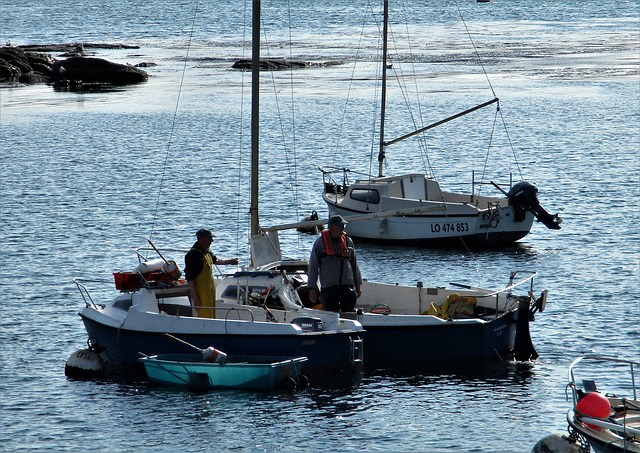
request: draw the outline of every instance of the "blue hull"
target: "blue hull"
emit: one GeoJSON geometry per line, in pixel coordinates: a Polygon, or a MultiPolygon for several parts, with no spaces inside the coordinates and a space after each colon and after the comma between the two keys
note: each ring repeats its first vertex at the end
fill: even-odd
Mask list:
{"type": "Polygon", "coordinates": [[[272,356],[229,356],[227,361],[223,363],[212,363],[204,362],[201,354],[162,354],[138,359],[145,367],[149,379],[158,384],[201,389],[227,388],[256,389],[262,390],[279,388],[290,380],[295,384],[300,379],[302,363],[308,360],[304,357],[295,358],[272,356]]]}
{"type": "Polygon", "coordinates": [[[452,322],[438,326],[417,326],[385,327],[364,325],[366,332],[366,347],[364,355],[364,362],[367,367],[415,368],[425,365],[447,362],[474,362],[511,359],[513,356],[517,327],[515,320],[517,313],[510,313],[495,320],[482,324],[461,324],[452,322]]]}
{"type": "MultiPolygon", "coordinates": [[[[168,332],[193,345],[203,349],[211,346],[228,354],[263,355],[297,357],[307,357],[308,361],[304,362],[302,371],[307,377],[349,371],[359,366],[361,362],[354,361],[353,352],[353,343],[362,339],[362,332],[306,332],[296,335],[196,335],[179,332],[168,332]]],[[[137,361],[141,354],[150,355],[176,353],[193,353],[192,349],[185,345],[158,332],[148,332],[117,329],[97,323],[87,317],[82,317],[88,336],[96,338],[100,346],[104,348],[110,364],[125,367],[140,367],[137,361]]]]}

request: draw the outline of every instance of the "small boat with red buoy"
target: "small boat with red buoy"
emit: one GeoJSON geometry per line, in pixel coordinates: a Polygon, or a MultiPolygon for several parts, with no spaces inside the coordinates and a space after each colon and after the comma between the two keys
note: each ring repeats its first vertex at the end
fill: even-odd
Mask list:
{"type": "Polygon", "coordinates": [[[532,452],[543,452],[560,453],[571,452],[588,453],[592,451],[596,453],[613,453],[640,452],[640,385],[639,379],[640,362],[608,357],[586,356],[574,360],[569,367],[567,389],[571,391],[572,407],[567,411],[568,435],[554,434],[541,439],[532,452]],[[577,379],[577,370],[579,364],[581,380],[577,379]]]}
{"type": "Polygon", "coordinates": [[[587,356],[576,359],[569,367],[569,386],[574,406],[567,413],[569,434],[587,443],[596,453],[613,452],[640,452],[640,402],[639,397],[640,383],[637,376],[640,371],[640,362],[606,357],[587,356]],[[581,381],[582,387],[577,383],[576,374],[577,366],[586,362],[602,367],[608,365],[606,370],[598,372],[598,380],[603,382],[615,380],[616,387],[628,391],[627,396],[623,396],[607,383],[605,393],[601,393],[598,388],[601,382],[597,385],[593,375],[581,381]]]}

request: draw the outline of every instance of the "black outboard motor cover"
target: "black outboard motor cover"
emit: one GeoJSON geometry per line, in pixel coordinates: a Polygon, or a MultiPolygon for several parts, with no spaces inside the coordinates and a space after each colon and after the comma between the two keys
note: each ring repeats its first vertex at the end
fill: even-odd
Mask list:
{"type": "Polygon", "coordinates": [[[550,229],[560,229],[561,220],[558,216],[558,214],[554,215],[549,214],[540,204],[537,196],[538,190],[534,185],[526,181],[521,181],[514,185],[507,194],[510,203],[516,212],[516,220],[522,220],[524,217],[524,211],[530,211],[534,213],[538,220],[550,229]],[[521,219],[517,218],[521,215],[521,219]]]}

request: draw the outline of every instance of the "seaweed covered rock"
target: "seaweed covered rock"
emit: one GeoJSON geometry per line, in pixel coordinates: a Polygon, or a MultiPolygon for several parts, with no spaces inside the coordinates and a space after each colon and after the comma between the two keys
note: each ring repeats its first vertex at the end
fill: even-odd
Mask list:
{"type": "Polygon", "coordinates": [[[106,83],[114,85],[119,85],[134,84],[144,82],[148,80],[148,74],[144,71],[133,66],[110,62],[104,59],[89,57],[71,57],[64,60],[60,60],[55,62],[52,68],[52,75],[54,79],[61,80],[66,80],[79,81],[87,83],[106,83]]]}
{"type": "Polygon", "coordinates": [[[25,83],[29,83],[34,80],[38,80],[39,82],[46,81],[52,74],[51,68],[55,61],[52,57],[46,54],[31,52],[26,52],[20,48],[16,47],[5,46],[0,48],[0,81],[5,80],[13,80],[25,83]]]}
{"type": "MultiPolygon", "coordinates": [[[[275,59],[259,59],[259,66],[261,71],[274,71],[292,69],[298,69],[312,67],[323,67],[343,64],[343,61],[312,62],[308,62],[297,60],[279,59],[273,58],[275,59]]],[[[240,59],[233,63],[232,68],[247,71],[252,69],[252,59],[240,59]]]]}
{"type": "MultiPolygon", "coordinates": [[[[50,45],[15,47],[9,46],[0,47],[0,81],[8,81],[24,83],[53,83],[54,87],[58,85],[72,86],[80,88],[90,86],[112,85],[116,86],[141,83],[148,80],[148,74],[143,70],[133,66],[115,63],[99,58],[85,57],[83,51],[83,45],[50,45]],[[63,51],[71,57],[61,60],[57,60],[48,54],[35,51],[63,51]]],[[[96,44],[92,46],[106,46],[96,44]]]]}

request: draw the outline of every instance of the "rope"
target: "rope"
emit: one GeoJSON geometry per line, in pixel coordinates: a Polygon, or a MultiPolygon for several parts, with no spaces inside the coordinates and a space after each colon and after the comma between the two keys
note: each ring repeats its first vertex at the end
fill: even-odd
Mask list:
{"type": "MultiPolygon", "coordinates": [[[[355,73],[357,64],[360,54],[366,21],[367,14],[365,12],[365,19],[363,21],[357,48],[351,76],[349,82],[346,99],[344,105],[342,116],[339,125],[334,152],[332,165],[336,167],[336,157],[343,158],[343,153],[339,152],[338,148],[340,143],[346,116],[347,108],[349,102],[353,84],[355,79],[355,73]]],[[[369,7],[371,7],[371,3],[369,1],[369,7]]],[[[371,174],[370,170],[368,174],[371,174]]]]}
{"type": "MultiPolygon", "coordinates": [[[[243,180],[242,176],[243,170],[244,130],[245,98],[245,91],[246,71],[242,71],[241,78],[240,119],[240,126],[238,144],[239,142],[239,151],[237,159],[237,172],[236,209],[236,225],[239,227],[235,229],[236,252],[236,256],[240,256],[240,246],[242,231],[239,225],[246,225],[245,233],[248,239],[251,233],[248,226],[250,223],[249,214],[244,221],[241,221],[241,205],[243,184],[243,180]]],[[[244,1],[243,26],[243,37],[242,42],[246,44],[247,17],[251,12],[251,8],[248,4],[251,0],[244,1]]],[[[242,58],[245,59],[246,45],[242,45],[242,58]]]]}
{"type": "MultiPolygon", "coordinates": [[[[422,113],[422,109],[417,81],[416,72],[413,55],[413,48],[409,32],[406,8],[406,3],[402,3],[402,10],[405,26],[405,31],[409,44],[409,50],[411,66],[414,77],[413,79],[418,107],[419,122],[423,127],[424,123],[424,119],[422,113]]],[[[428,153],[426,139],[422,133],[417,136],[418,142],[418,146],[421,152],[420,154],[423,161],[423,166],[428,174],[436,180],[435,171],[431,164],[428,153]]],[[[407,100],[406,102],[409,108],[414,126],[416,130],[419,128],[415,120],[407,100]]]]}
{"type": "Polygon", "coordinates": [[[167,169],[167,165],[173,139],[182,89],[184,81],[190,48],[195,28],[195,24],[199,6],[199,1],[197,0],[196,3],[189,36],[186,53],[184,59],[183,69],[179,86],[178,94],[174,111],[173,118],[169,134],[169,138],[160,180],[160,184],[153,215],[152,218],[151,230],[149,236],[149,240],[153,239],[153,234],[155,227],[161,194],[167,169]]]}
{"type": "Polygon", "coordinates": [[[488,146],[482,173],[480,181],[480,186],[478,189],[478,196],[480,196],[480,193],[488,166],[488,161],[490,152],[497,119],[498,111],[499,113],[499,108],[498,108],[494,117],[493,127],[491,132],[488,146]]]}
{"type": "MultiPolygon", "coordinates": [[[[490,88],[494,97],[497,97],[493,87],[487,73],[486,69],[483,64],[478,51],[463,16],[459,6],[457,0],[454,0],[457,9],[470,41],[473,47],[477,60],[481,67],[490,88]]],[[[498,102],[497,110],[500,114],[505,132],[506,133],[508,142],[515,160],[516,166],[520,175],[520,179],[523,179],[522,171],[520,166],[512,143],[498,102]]]]}
{"type": "Polygon", "coordinates": [[[477,60],[479,63],[485,76],[485,77],[494,97],[497,97],[489,78],[485,68],[480,57],[472,37],[470,33],[459,6],[457,0],[454,0],[457,9],[467,34],[475,52],[477,60]]]}

